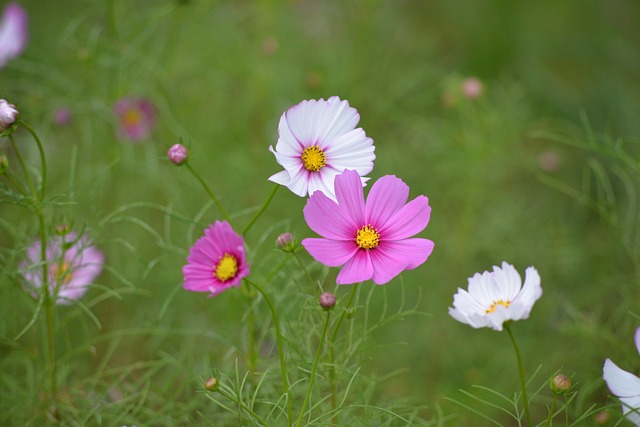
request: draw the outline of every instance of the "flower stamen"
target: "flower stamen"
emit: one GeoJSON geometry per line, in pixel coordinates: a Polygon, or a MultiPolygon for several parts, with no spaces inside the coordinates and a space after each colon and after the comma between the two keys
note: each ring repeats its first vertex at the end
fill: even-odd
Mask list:
{"type": "Polygon", "coordinates": [[[358,246],[362,249],[368,250],[376,248],[379,244],[380,238],[380,234],[370,225],[364,225],[361,229],[357,231],[356,238],[356,242],[358,246]]]}
{"type": "Polygon", "coordinates": [[[505,306],[503,307],[507,308],[509,307],[511,302],[509,301],[497,300],[499,301],[496,301],[490,306],[491,307],[484,312],[487,314],[495,312],[497,306],[500,305],[505,306]]]}
{"type": "Polygon", "coordinates": [[[69,263],[64,260],[61,264],[56,263],[52,264],[49,268],[49,273],[52,280],[57,283],[61,286],[66,285],[71,281],[72,277],[72,272],[69,263]]]}
{"type": "Polygon", "coordinates": [[[313,145],[304,149],[301,158],[304,166],[307,170],[312,172],[316,172],[326,165],[326,156],[323,150],[317,146],[313,145]]]}
{"type": "Polygon", "coordinates": [[[234,278],[238,271],[238,263],[236,258],[232,255],[226,252],[220,259],[216,267],[215,267],[213,275],[219,280],[223,282],[234,278]]]}

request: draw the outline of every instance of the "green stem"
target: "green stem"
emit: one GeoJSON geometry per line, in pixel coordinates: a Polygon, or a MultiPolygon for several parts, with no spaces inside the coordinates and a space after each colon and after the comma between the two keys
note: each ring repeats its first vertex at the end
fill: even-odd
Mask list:
{"type": "Polygon", "coordinates": [[[271,202],[280,186],[281,185],[276,185],[272,191],[259,210],[245,227],[241,233],[243,236],[250,230],[253,225],[257,220],[264,212],[271,202]]]}
{"type": "Polygon", "coordinates": [[[268,427],[268,424],[258,415],[251,409],[240,399],[236,399],[231,395],[221,389],[216,390],[224,397],[228,399],[237,404],[250,414],[263,426],[268,427]]]}
{"type": "Polygon", "coordinates": [[[37,196],[37,192],[32,179],[29,171],[27,168],[23,158],[19,149],[12,135],[9,136],[9,137],[22,170],[25,176],[25,178],[32,194],[32,198],[37,196]]]}
{"type": "Polygon", "coordinates": [[[330,312],[328,309],[326,312],[326,316],[322,334],[320,339],[312,367],[312,369],[309,380],[309,384],[307,390],[300,414],[297,422],[296,427],[300,427],[311,394],[316,372],[318,363],[320,358],[321,351],[326,337],[328,328],[330,321],[330,312]]]}
{"type": "Polygon", "coordinates": [[[288,419],[288,425],[291,426],[291,401],[289,393],[289,383],[286,366],[286,361],[284,353],[283,342],[279,320],[275,307],[269,297],[262,288],[261,286],[246,278],[243,279],[256,289],[262,295],[270,309],[272,316],[276,333],[278,352],[283,386],[286,399],[288,419]]]}
{"type": "Polygon", "coordinates": [[[40,202],[44,201],[46,189],[47,177],[47,165],[45,152],[41,141],[37,134],[28,124],[21,120],[20,119],[20,124],[26,129],[27,129],[34,139],[36,141],[41,159],[42,169],[42,182],[40,190],[40,202]]]}
{"type": "Polygon", "coordinates": [[[518,366],[521,385],[524,409],[525,415],[526,420],[529,427],[533,427],[532,423],[529,409],[529,405],[526,388],[526,382],[522,360],[521,354],[518,346],[509,325],[505,323],[504,328],[508,333],[510,337],[514,347],[517,359],[518,366]]]}
{"type": "Polygon", "coordinates": [[[187,168],[200,183],[205,190],[209,195],[218,208],[221,213],[223,217],[227,222],[231,223],[227,214],[222,205],[210,188],[202,178],[191,166],[188,161],[186,164],[187,168]]]}
{"type": "Polygon", "coordinates": [[[551,424],[552,417],[555,410],[555,408],[557,400],[557,394],[554,393],[554,397],[552,403],[547,419],[545,423],[545,427],[549,427],[551,424]]]}
{"type": "Polygon", "coordinates": [[[306,266],[304,265],[295,252],[293,252],[293,255],[298,263],[305,273],[310,283],[312,283],[314,282],[306,266]]]}

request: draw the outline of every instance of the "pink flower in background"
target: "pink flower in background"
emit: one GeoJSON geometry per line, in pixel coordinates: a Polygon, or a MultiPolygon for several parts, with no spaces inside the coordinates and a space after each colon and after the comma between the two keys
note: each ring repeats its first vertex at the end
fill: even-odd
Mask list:
{"type": "Polygon", "coordinates": [[[54,113],[54,121],[57,125],[61,126],[65,126],[71,123],[72,119],[72,115],[70,110],[66,107],[59,107],[54,113]]]}
{"type": "MultiPolygon", "coordinates": [[[[56,304],[63,305],[79,299],[85,294],[88,288],[101,273],[104,262],[104,254],[92,244],[88,237],[84,236],[77,238],[76,234],[72,232],[63,236],[53,236],[47,245],[46,254],[48,273],[47,279],[51,296],[55,298],[56,304]]],[[[26,282],[26,288],[36,298],[40,295],[43,282],[41,251],[41,243],[37,241],[27,249],[27,258],[21,265],[22,274],[26,282]]]]}
{"type": "Polygon", "coordinates": [[[0,68],[4,67],[8,61],[16,57],[22,53],[26,47],[28,39],[28,16],[26,12],[22,7],[15,3],[9,3],[5,8],[0,23],[0,68]]]}
{"type": "Polygon", "coordinates": [[[502,331],[504,322],[512,320],[519,320],[528,318],[533,305],[542,296],[542,289],[540,285],[540,276],[534,267],[527,267],[524,286],[522,286],[521,277],[512,265],[503,262],[501,267],[494,266],[492,272],[486,271],[481,274],[477,273],[472,277],[468,279],[468,291],[459,288],[454,298],[453,307],[449,307],[449,314],[454,318],[475,328],[488,327],[498,331],[502,331]]]}
{"type": "MultiPolygon", "coordinates": [[[[334,182],[335,177],[346,169],[354,170],[362,177],[373,170],[373,162],[375,158],[373,140],[367,137],[363,129],[355,127],[359,121],[360,117],[356,109],[350,107],[348,101],[342,101],[335,95],[327,100],[306,100],[290,108],[282,115],[279,125],[279,137],[275,150],[270,145],[269,150],[275,155],[277,162],[286,169],[273,175],[268,180],[287,187],[295,194],[302,197],[314,194],[318,189],[335,201],[334,182]]],[[[361,178],[362,185],[370,178],[361,178]]]]}
{"type": "Polygon", "coordinates": [[[473,99],[477,98],[481,96],[484,90],[484,86],[481,80],[476,77],[469,77],[462,82],[462,92],[464,96],[468,99],[473,99]]]}
{"type": "Polygon", "coordinates": [[[233,286],[239,286],[242,278],[249,275],[249,266],[246,262],[246,253],[243,238],[234,231],[229,223],[225,221],[216,221],[215,225],[210,225],[203,236],[191,247],[187,261],[187,265],[183,266],[184,284],[184,289],[196,292],[209,292],[212,297],[233,286]]]}
{"type": "MultiPolygon", "coordinates": [[[[633,422],[636,426],[640,426],[640,378],[633,374],[620,368],[613,362],[609,359],[606,359],[603,369],[603,378],[612,394],[619,398],[622,404],[623,413],[629,421],[633,422]]],[[[635,334],[634,339],[638,352],[640,352],[640,328],[637,328],[635,334]]]]}
{"type": "Polygon", "coordinates": [[[134,141],[140,141],[147,138],[150,134],[155,126],[156,114],[154,105],[146,98],[125,97],[117,101],[114,107],[114,110],[118,118],[119,130],[121,137],[134,141]]]}
{"type": "Polygon", "coordinates": [[[427,197],[420,195],[408,203],[409,187],[400,179],[392,175],[383,176],[374,183],[365,202],[360,175],[355,171],[347,170],[335,177],[336,203],[322,192],[316,192],[308,200],[304,210],[304,217],[310,228],[323,237],[303,239],[302,245],[319,262],[331,267],[344,266],[337,277],[337,284],[351,284],[372,279],[377,284],[385,284],[403,271],[415,268],[425,262],[433,250],[434,244],[431,240],[420,238],[408,238],[424,230],[429,221],[431,209],[427,197]]]}

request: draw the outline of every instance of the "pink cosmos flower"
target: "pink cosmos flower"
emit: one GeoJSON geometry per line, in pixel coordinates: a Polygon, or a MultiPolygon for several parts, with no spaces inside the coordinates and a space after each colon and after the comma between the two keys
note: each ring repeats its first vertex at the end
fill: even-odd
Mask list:
{"type": "Polygon", "coordinates": [[[26,12],[22,7],[15,3],[9,3],[5,8],[0,23],[0,68],[4,67],[8,61],[16,57],[22,53],[26,47],[28,39],[28,16],[26,12]]]}
{"type": "Polygon", "coordinates": [[[335,177],[336,203],[322,192],[316,192],[308,200],[304,210],[304,217],[310,228],[323,237],[303,239],[302,245],[320,263],[333,267],[344,265],[336,280],[337,284],[351,284],[372,279],[377,285],[385,284],[404,270],[413,269],[425,262],[433,250],[434,244],[431,240],[420,238],[408,238],[423,230],[429,222],[431,209],[425,196],[419,196],[408,203],[409,187],[400,179],[392,175],[383,176],[374,183],[365,202],[360,175],[355,171],[347,170],[335,177]]]}
{"type": "MultiPolygon", "coordinates": [[[[277,162],[286,169],[273,175],[268,180],[287,187],[295,194],[302,197],[313,194],[318,189],[335,201],[334,184],[335,176],[347,169],[355,170],[362,177],[373,170],[373,162],[375,158],[373,140],[367,137],[362,128],[355,128],[360,118],[356,109],[350,107],[348,101],[342,101],[336,95],[326,100],[306,100],[290,108],[282,115],[279,125],[279,137],[275,150],[270,145],[269,150],[275,155],[277,162]]],[[[361,178],[362,185],[370,178],[361,178]]]]}
{"type": "Polygon", "coordinates": [[[118,118],[120,127],[119,132],[121,137],[134,141],[140,141],[146,139],[150,134],[155,126],[156,116],[155,107],[148,98],[142,98],[126,97],[117,101],[114,107],[114,110],[118,118]]]}
{"type": "Polygon", "coordinates": [[[242,278],[249,275],[249,266],[246,261],[246,253],[243,238],[236,233],[227,221],[216,221],[215,225],[210,225],[203,236],[191,247],[187,261],[187,265],[183,266],[184,284],[184,289],[196,292],[210,292],[210,297],[214,296],[231,287],[239,285],[242,278]]]}
{"type": "MultiPolygon", "coordinates": [[[[81,298],[101,272],[104,264],[104,253],[92,244],[88,237],[83,235],[79,238],[72,232],[63,236],[55,236],[47,243],[46,254],[48,273],[48,288],[57,305],[65,305],[81,298]]],[[[21,268],[25,282],[25,288],[36,298],[40,296],[43,282],[41,251],[41,241],[36,241],[27,250],[27,259],[22,263],[21,268]]]]}

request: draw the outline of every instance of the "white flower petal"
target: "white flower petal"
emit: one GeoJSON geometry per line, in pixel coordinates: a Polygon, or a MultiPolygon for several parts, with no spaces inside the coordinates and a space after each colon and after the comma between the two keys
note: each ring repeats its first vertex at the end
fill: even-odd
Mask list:
{"type": "Polygon", "coordinates": [[[636,426],[640,426],[640,396],[633,396],[635,397],[619,398],[622,404],[623,414],[625,414],[627,420],[633,422],[636,426]]]}
{"type": "Polygon", "coordinates": [[[603,369],[603,378],[607,384],[611,393],[620,398],[627,397],[633,397],[640,396],[640,378],[620,368],[613,362],[609,359],[606,359],[603,369]]]}

